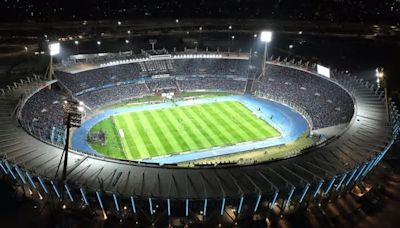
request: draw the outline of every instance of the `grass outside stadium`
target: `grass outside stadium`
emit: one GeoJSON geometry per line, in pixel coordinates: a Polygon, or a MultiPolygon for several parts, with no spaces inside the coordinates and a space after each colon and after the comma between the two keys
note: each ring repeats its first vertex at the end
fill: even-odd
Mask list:
{"type": "Polygon", "coordinates": [[[106,143],[102,144],[98,142],[89,142],[92,148],[102,154],[111,157],[132,160],[139,160],[162,156],[166,156],[185,152],[211,148],[215,147],[233,145],[244,142],[263,140],[274,137],[280,136],[280,132],[275,129],[265,121],[258,117],[244,105],[236,101],[221,101],[211,103],[172,107],[160,109],[117,114],[99,122],[90,130],[89,134],[101,131],[106,135],[106,143]]]}

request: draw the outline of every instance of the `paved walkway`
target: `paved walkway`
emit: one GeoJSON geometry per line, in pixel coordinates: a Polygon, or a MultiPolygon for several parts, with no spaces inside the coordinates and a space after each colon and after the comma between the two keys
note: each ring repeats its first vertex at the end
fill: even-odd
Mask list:
{"type": "Polygon", "coordinates": [[[208,103],[219,101],[239,101],[252,111],[258,114],[263,119],[280,131],[282,135],[276,138],[271,138],[261,141],[240,143],[236,145],[221,147],[211,148],[203,150],[184,152],[179,154],[162,157],[151,158],[143,161],[166,164],[169,164],[188,161],[221,155],[225,155],[245,151],[280,145],[293,141],[303,134],[307,130],[308,125],[305,119],[298,113],[288,107],[278,103],[268,100],[257,98],[250,95],[234,95],[230,96],[226,96],[209,98],[183,101],[144,105],[112,109],[101,113],[84,122],[81,127],[74,132],[72,139],[72,144],[73,148],[79,151],[83,151],[88,153],[103,156],[90,147],[86,140],[88,132],[96,123],[113,115],[121,113],[158,109],[176,106],[188,105],[208,103]]]}

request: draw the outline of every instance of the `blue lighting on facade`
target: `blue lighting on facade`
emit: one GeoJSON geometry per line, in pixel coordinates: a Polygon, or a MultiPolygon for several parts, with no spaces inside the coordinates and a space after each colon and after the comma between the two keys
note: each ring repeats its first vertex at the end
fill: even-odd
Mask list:
{"type": "Polygon", "coordinates": [[[85,194],[83,188],[80,188],[80,192],[82,196],[83,200],[85,204],[85,205],[89,205],[85,194]]]}
{"type": "Polygon", "coordinates": [[[357,181],[361,174],[363,172],[367,165],[367,163],[365,163],[359,171],[354,180],[355,181],[357,181]]]}
{"type": "Polygon", "coordinates": [[[3,165],[3,163],[4,162],[0,161],[0,166],[5,174],[8,174],[8,172],[3,165]]]}
{"type": "Polygon", "coordinates": [[[120,210],[117,198],[115,193],[113,193],[113,197],[116,210],[119,211],[120,210]]]}
{"type": "Polygon", "coordinates": [[[358,168],[354,169],[348,180],[346,182],[345,186],[349,186],[348,185],[351,181],[357,171],[358,168]]]}
{"type": "Polygon", "coordinates": [[[238,211],[237,211],[239,215],[241,212],[242,207],[244,199],[244,198],[245,197],[241,196],[238,208],[238,211]]]}
{"type": "Polygon", "coordinates": [[[347,175],[347,173],[343,174],[343,175],[341,179],[336,187],[336,189],[334,190],[338,191],[343,183],[347,175]]]}
{"type": "Polygon", "coordinates": [[[40,184],[42,188],[47,195],[48,191],[45,185],[44,184],[44,183],[40,177],[38,175],[37,179],[38,179],[40,184]]]}
{"type": "Polygon", "coordinates": [[[272,209],[277,199],[279,193],[277,190],[274,195],[270,205],[270,209],[272,209]]]}
{"type": "Polygon", "coordinates": [[[204,206],[203,211],[203,215],[206,216],[207,210],[207,206],[208,200],[206,199],[208,198],[204,199],[204,206]]]}
{"type": "Polygon", "coordinates": [[[377,158],[378,157],[374,157],[369,163],[368,165],[362,174],[362,176],[365,176],[371,168],[372,167],[374,163],[377,158]]]}
{"type": "Polygon", "coordinates": [[[167,208],[168,216],[172,215],[171,214],[170,201],[169,197],[167,200],[167,208]]]}
{"type": "Polygon", "coordinates": [[[135,201],[133,197],[133,196],[130,197],[131,201],[131,204],[133,213],[136,214],[136,210],[135,201]]]}
{"type": "Polygon", "coordinates": [[[66,183],[65,186],[64,184],[67,193],[69,197],[71,202],[74,202],[74,200],[70,191],[66,183]]]}
{"type": "Polygon", "coordinates": [[[224,213],[225,207],[225,200],[226,202],[225,196],[222,200],[222,203],[220,211],[220,212],[221,217],[224,213]]]}
{"type": "Polygon", "coordinates": [[[102,201],[99,193],[96,191],[96,195],[99,203],[100,208],[103,209],[104,209],[102,201]]]}
{"type": "Polygon", "coordinates": [[[325,194],[328,194],[332,187],[336,179],[336,176],[334,176],[329,183],[328,186],[325,191],[325,194]]]}
{"type": "Polygon", "coordinates": [[[320,190],[320,188],[321,188],[324,181],[321,179],[313,195],[314,199],[316,197],[320,190]]]}
{"type": "Polygon", "coordinates": [[[310,186],[310,185],[311,184],[307,183],[304,188],[303,192],[300,198],[299,203],[302,203],[305,197],[310,186]]]}
{"type": "Polygon", "coordinates": [[[189,199],[186,199],[185,208],[185,212],[186,218],[189,214],[189,199]]]}
{"type": "Polygon", "coordinates": [[[22,182],[22,183],[26,185],[26,181],[21,172],[17,166],[15,166],[15,169],[22,182]]]}
{"type": "Polygon", "coordinates": [[[60,197],[60,195],[53,181],[50,181],[51,184],[53,189],[56,194],[59,199],[60,197]]]}
{"type": "Polygon", "coordinates": [[[4,163],[6,166],[8,171],[11,175],[13,178],[14,179],[16,180],[16,177],[12,170],[11,166],[9,165],[7,161],[4,161],[4,163]]]}
{"type": "Polygon", "coordinates": [[[154,212],[153,209],[152,200],[150,196],[148,199],[150,213],[152,216],[154,212]]]}
{"type": "Polygon", "coordinates": [[[254,212],[256,212],[258,209],[259,203],[260,205],[261,198],[262,196],[260,192],[259,195],[258,195],[256,203],[254,208],[254,212]]]}
{"type": "Polygon", "coordinates": [[[291,189],[291,190],[285,203],[284,208],[285,209],[286,209],[290,202],[290,201],[295,189],[294,185],[291,189]]]}
{"type": "Polygon", "coordinates": [[[26,176],[27,176],[30,183],[33,188],[36,189],[36,185],[34,183],[32,178],[28,172],[26,170],[26,176]]]}

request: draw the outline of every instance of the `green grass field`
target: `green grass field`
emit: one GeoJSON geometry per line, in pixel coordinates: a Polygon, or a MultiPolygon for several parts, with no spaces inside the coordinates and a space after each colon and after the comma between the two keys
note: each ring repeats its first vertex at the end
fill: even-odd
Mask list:
{"type": "Polygon", "coordinates": [[[239,102],[231,101],[194,105],[182,106],[146,111],[140,111],[115,115],[96,124],[89,132],[95,132],[100,130],[106,133],[107,142],[105,146],[95,143],[91,144],[92,148],[101,153],[110,157],[127,159],[131,160],[142,159],[178,153],[182,152],[222,146],[233,145],[242,142],[260,140],[281,135],[280,133],[265,121],[256,117],[252,112],[239,102]]]}

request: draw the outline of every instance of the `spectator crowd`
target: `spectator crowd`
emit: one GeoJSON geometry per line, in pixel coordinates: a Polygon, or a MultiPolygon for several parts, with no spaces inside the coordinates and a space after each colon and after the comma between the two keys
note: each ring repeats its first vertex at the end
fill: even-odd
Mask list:
{"type": "MultiPolygon", "coordinates": [[[[243,94],[245,90],[247,81],[245,75],[248,70],[248,61],[242,60],[230,60],[216,59],[210,60],[191,59],[187,60],[175,60],[171,63],[174,67],[170,74],[165,76],[150,76],[145,72],[141,71],[138,63],[106,67],[74,74],[58,72],[57,76],[60,84],[55,83],[49,88],[44,88],[28,99],[22,111],[23,125],[33,133],[52,142],[62,140],[58,135],[64,135],[63,118],[63,100],[68,96],[72,96],[93,110],[105,105],[130,99],[152,95],[159,95],[163,92],[174,91],[172,92],[203,90],[216,91],[226,91],[243,94]]],[[[329,80],[302,70],[275,64],[267,64],[266,75],[259,80],[254,81],[253,89],[256,94],[267,94],[272,97],[278,97],[302,108],[312,120],[314,129],[323,128],[349,122],[353,116],[354,108],[351,96],[335,82],[329,80]]]]}

